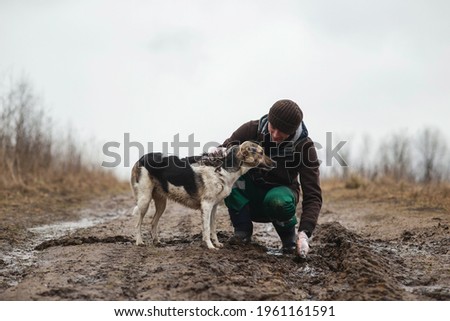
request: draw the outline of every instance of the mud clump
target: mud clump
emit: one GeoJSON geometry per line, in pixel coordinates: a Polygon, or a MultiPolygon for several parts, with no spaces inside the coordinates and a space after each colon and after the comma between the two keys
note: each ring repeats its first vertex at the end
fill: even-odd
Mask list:
{"type": "Polygon", "coordinates": [[[41,243],[34,248],[35,250],[40,251],[44,250],[51,247],[58,246],[72,246],[84,244],[105,243],[131,243],[134,241],[129,237],[127,237],[119,235],[115,236],[105,237],[101,238],[93,236],[83,237],[64,237],[59,239],[49,240],[41,243]]]}
{"type": "Polygon", "coordinates": [[[325,293],[318,293],[320,299],[329,300],[397,300],[408,299],[409,295],[405,291],[401,283],[396,280],[392,271],[395,267],[395,263],[391,259],[377,253],[373,248],[376,247],[373,243],[363,239],[354,233],[351,232],[338,223],[329,223],[320,226],[320,232],[318,232],[317,247],[315,251],[314,261],[314,265],[321,268],[325,272],[322,276],[325,278],[322,285],[333,284],[333,286],[327,286],[325,293]]]}

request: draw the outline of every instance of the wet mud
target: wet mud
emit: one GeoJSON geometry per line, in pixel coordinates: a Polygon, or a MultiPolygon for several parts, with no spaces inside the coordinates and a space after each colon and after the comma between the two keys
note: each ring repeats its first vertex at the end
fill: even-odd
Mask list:
{"type": "Polygon", "coordinates": [[[233,233],[224,207],[219,207],[218,216],[219,239],[226,244],[223,249],[211,251],[205,248],[201,240],[200,225],[200,213],[170,202],[160,222],[161,245],[156,246],[151,243],[149,232],[151,217],[144,219],[144,246],[134,245],[134,226],[136,219],[132,214],[133,201],[128,195],[106,201],[94,202],[81,212],[74,213],[70,220],[29,228],[15,244],[1,243],[0,274],[0,300],[450,300],[449,213],[422,210],[419,217],[415,211],[386,207],[380,215],[380,205],[348,202],[326,204],[311,243],[311,250],[306,260],[301,260],[293,255],[283,255],[279,249],[280,243],[275,231],[270,224],[256,224],[252,243],[244,246],[229,245],[226,241],[233,233]],[[396,214],[394,223],[390,214],[393,210],[396,214]]]}

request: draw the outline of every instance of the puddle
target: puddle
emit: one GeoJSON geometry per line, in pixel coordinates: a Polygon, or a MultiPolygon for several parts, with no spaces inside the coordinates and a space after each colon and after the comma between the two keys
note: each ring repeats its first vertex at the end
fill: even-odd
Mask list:
{"type": "Polygon", "coordinates": [[[96,209],[95,212],[91,209],[79,211],[80,219],[76,221],[62,222],[34,227],[27,230],[33,234],[33,238],[30,245],[33,248],[42,242],[62,237],[81,229],[89,228],[101,224],[106,223],[119,217],[124,217],[128,211],[120,211],[114,212],[110,211],[104,212],[100,210],[96,209]]]}
{"type": "Polygon", "coordinates": [[[283,253],[281,249],[277,248],[269,248],[271,247],[267,248],[266,252],[268,255],[279,256],[283,256],[283,253]]]}
{"type": "Polygon", "coordinates": [[[62,222],[34,227],[27,229],[30,236],[26,243],[17,248],[13,248],[9,251],[2,253],[0,269],[0,285],[15,286],[19,283],[25,270],[37,263],[35,256],[36,252],[35,247],[44,242],[57,239],[69,235],[78,230],[91,227],[111,221],[119,217],[124,217],[130,210],[119,211],[103,210],[100,208],[93,209],[89,208],[79,212],[80,219],[76,221],[62,222]]]}
{"type": "Polygon", "coordinates": [[[95,219],[83,218],[79,221],[67,222],[63,222],[59,223],[40,226],[28,229],[28,231],[36,235],[35,239],[35,243],[45,241],[64,236],[80,229],[87,228],[109,221],[106,219],[95,219]]]}
{"type": "Polygon", "coordinates": [[[426,295],[426,296],[439,300],[446,300],[450,299],[450,288],[444,286],[438,285],[434,285],[430,286],[405,286],[405,290],[411,293],[426,295]]]}
{"type": "Polygon", "coordinates": [[[306,276],[315,277],[320,275],[321,271],[319,271],[315,268],[309,265],[310,264],[305,264],[305,265],[299,268],[296,272],[297,272],[299,276],[306,276]]]}
{"type": "Polygon", "coordinates": [[[32,266],[36,263],[33,259],[34,255],[31,248],[29,249],[15,249],[8,253],[4,253],[2,256],[2,267],[0,270],[0,285],[15,286],[18,284],[22,276],[22,272],[27,268],[32,266]],[[15,271],[12,273],[7,271],[15,271]]]}

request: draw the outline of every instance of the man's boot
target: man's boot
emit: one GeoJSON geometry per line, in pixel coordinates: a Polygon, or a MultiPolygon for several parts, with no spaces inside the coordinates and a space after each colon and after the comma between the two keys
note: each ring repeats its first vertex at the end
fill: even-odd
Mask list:
{"type": "Polygon", "coordinates": [[[283,228],[274,224],[276,230],[281,240],[282,244],[282,252],[287,254],[291,254],[295,252],[296,248],[296,230],[295,225],[289,228],[283,228]]]}
{"type": "Polygon", "coordinates": [[[230,218],[234,228],[234,235],[229,239],[229,243],[233,245],[249,244],[251,242],[251,238],[253,231],[253,225],[250,214],[250,210],[249,205],[245,205],[240,211],[236,211],[231,209],[227,210],[229,211],[230,218]]]}

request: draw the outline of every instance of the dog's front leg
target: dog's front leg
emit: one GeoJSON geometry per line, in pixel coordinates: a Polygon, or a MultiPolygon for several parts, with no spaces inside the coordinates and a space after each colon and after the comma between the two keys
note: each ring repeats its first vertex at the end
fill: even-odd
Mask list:
{"type": "Polygon", "coordinates": [[[223,244],[218,240],[216,228],[216,213],[218,204],[217,204],[213,206],[211,213],[210,221],[211,231],[211,235],[212,241],[215,246],[219,248],[223,247],[223,244]]]}
{"type": "Polygon", "coordinates": [[[210,226],[211,218],[211,214],[213,209],[213,205],[209,202],[202,202],[201,206],[202,224],[202,238],[206,245],[209,249],[216,249],[212,243],[211,240],[211,230],[210,226]]]}

